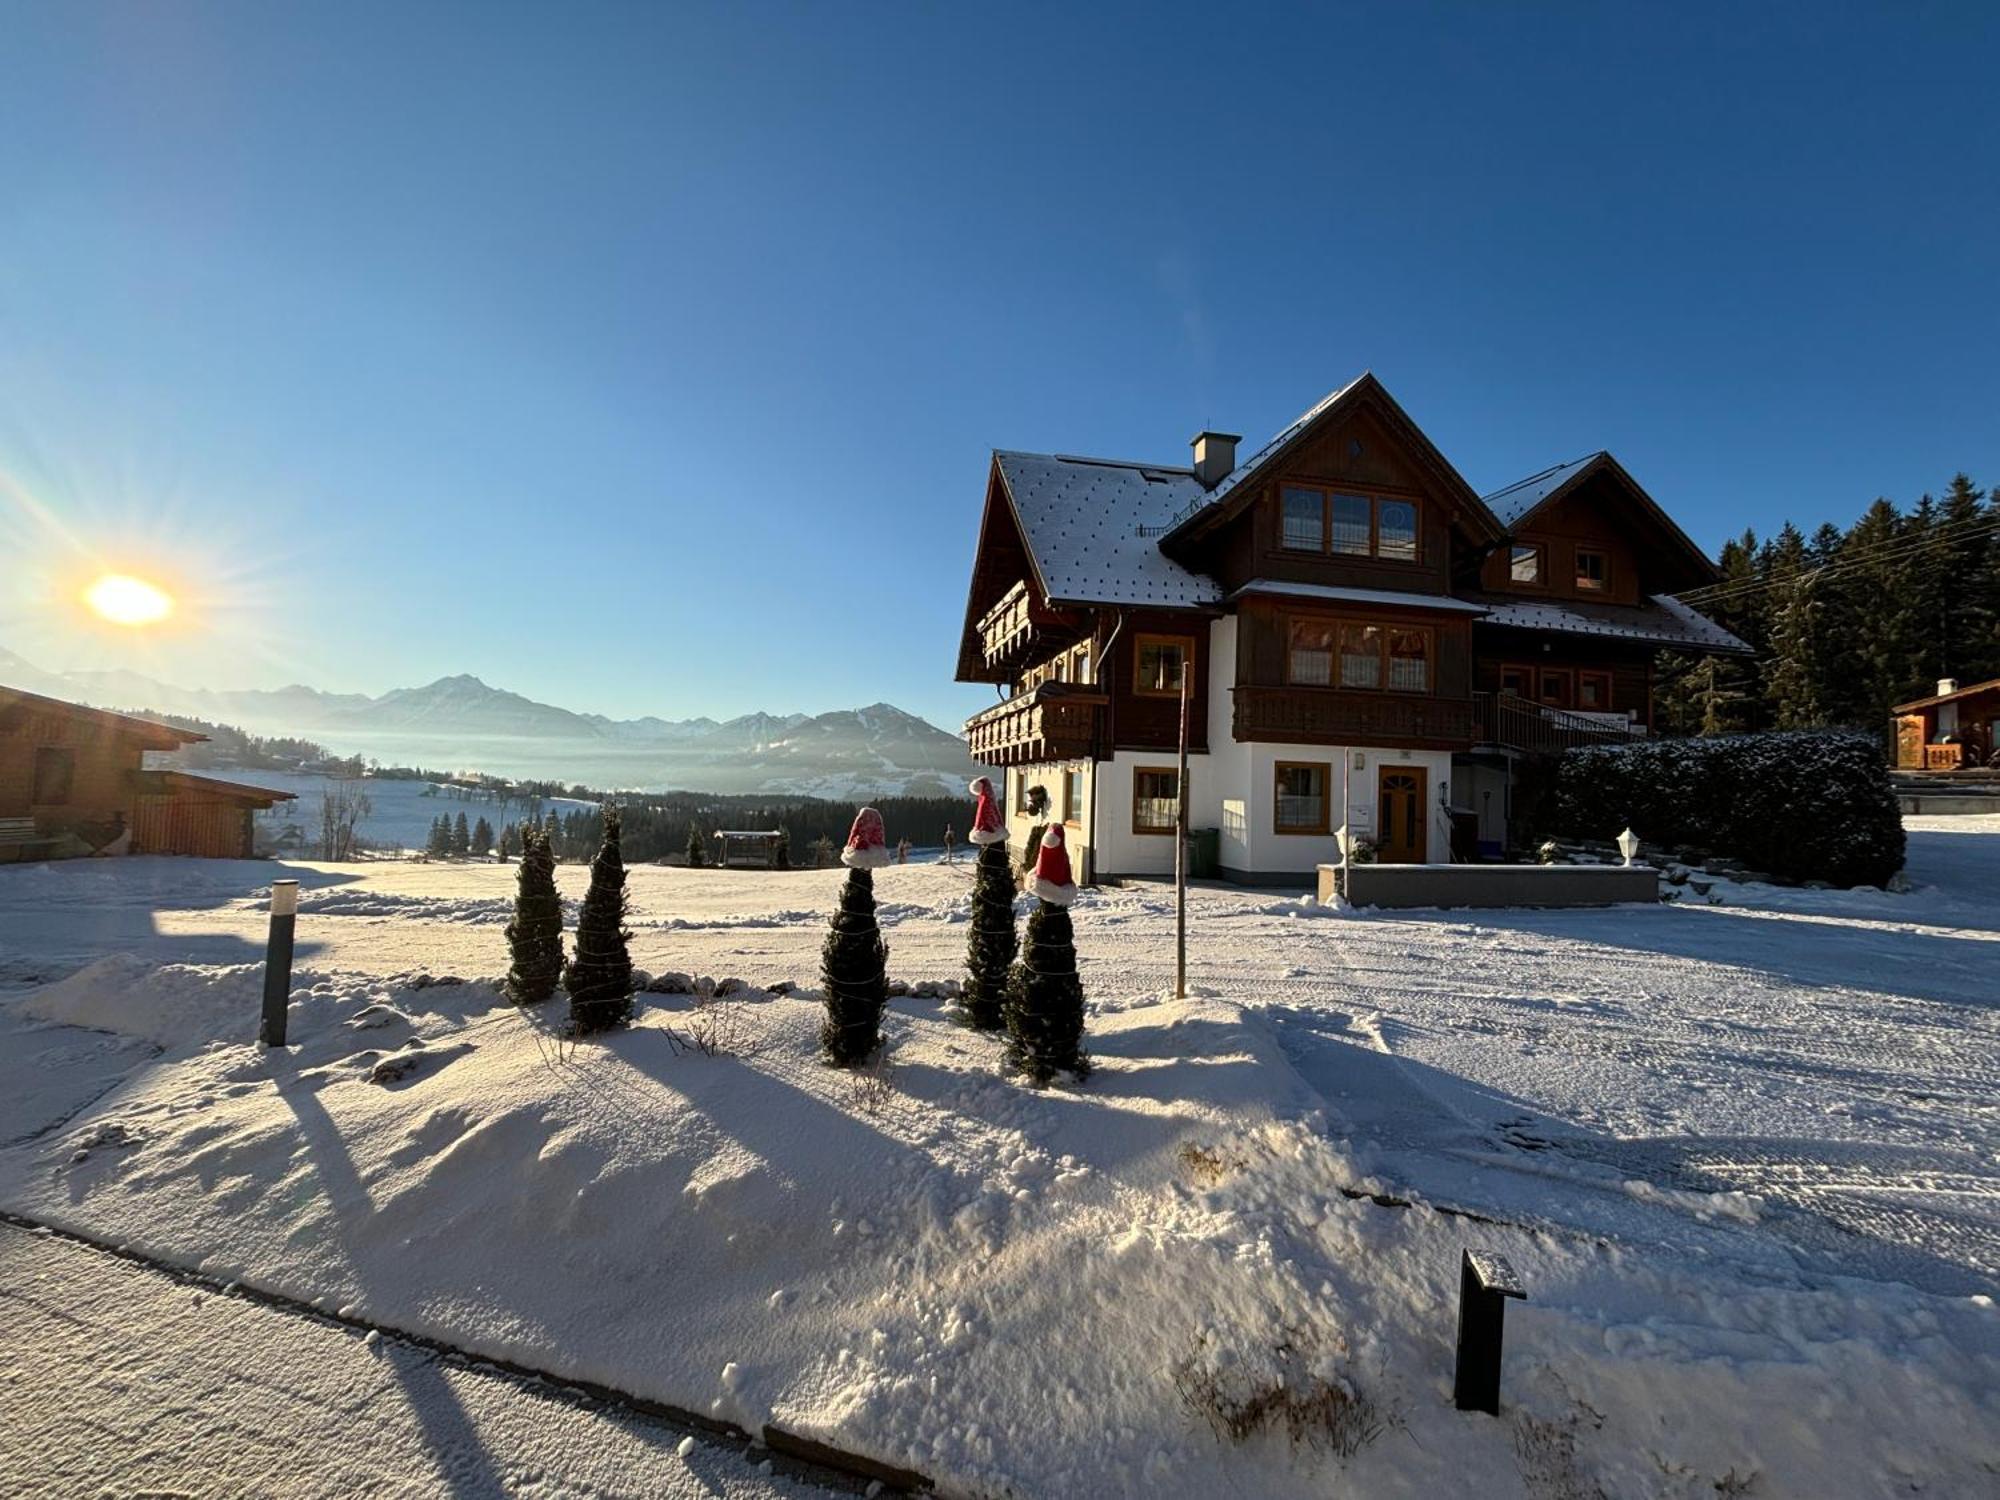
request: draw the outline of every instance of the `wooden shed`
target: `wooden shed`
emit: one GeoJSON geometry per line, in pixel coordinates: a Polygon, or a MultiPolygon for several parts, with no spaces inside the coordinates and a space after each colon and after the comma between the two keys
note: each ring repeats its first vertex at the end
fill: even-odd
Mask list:
{"type": "Polygon", "coordinates": [[[0,845],[0,858],[52,858],[121,850],[130,830],[138,788],[135,781],[148,751],[170,752],[207,737],[138,716],[97,709],[12,688],[0,686],[0,845]]]}
{"type": "Polygon", "coordinates": [[[249,858],[254,856],[254,815],[280,801],[293,800],[295,794],[178,771],[143,771],[136,773],[138,790],[132,821],[131,853],[168,854],[215,858],[249,858]]]}
{"type": "Polygon", "coordinates": [[[1961,687],[1956,679],[1942,679],[1935,695],[1897,705],[1891,710],[1896,766],[1905,771],[1953,771],[2000,765],[2000,678],[1961,687]]]}

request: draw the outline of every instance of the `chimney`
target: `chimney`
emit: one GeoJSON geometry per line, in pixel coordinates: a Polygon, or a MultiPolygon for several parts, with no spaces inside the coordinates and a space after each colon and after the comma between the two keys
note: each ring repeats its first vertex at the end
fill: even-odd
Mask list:
{"type": "Polygon", "coordinates": [[[1955,693],[1959,690],[1959,679],[1952,677],[1940,678],[1937,683],[1936,696],[1944,696],[1955,693]]]}
{"type": "Polygon", "coordinates": [[[1195,476],[1204,489],[1213,490],[1236,467],[1235,450],[1241,436],[1209,431],[1197,433],[1192,442],[1195,476]]]}

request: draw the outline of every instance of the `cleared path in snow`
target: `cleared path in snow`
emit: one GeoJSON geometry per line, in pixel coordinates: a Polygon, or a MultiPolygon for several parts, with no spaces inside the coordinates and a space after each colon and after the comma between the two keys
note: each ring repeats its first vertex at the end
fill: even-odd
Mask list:
{"type": "Polygon", "coordinates": [[[739,1452],[703,1441],[681,1457],[682,1431],[652,1419],[568,1399],[490,1370],[452,1364],[425,1350],[382,1339],[372,1345],[348,1328],[244,1299],[216,1294],[71,1242],[0,1223],[0,1494],[26,1497],[96,1494],[447,1497],[663,1497],[667,1500],[799,1500],[831,1491],[763,1472],[739,1452]]]}

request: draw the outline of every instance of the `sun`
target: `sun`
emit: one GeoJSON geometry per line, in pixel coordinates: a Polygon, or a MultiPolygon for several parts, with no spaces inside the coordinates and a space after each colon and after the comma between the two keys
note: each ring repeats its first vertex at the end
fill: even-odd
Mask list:
{"type": "Polygon", "coordinates": [[[140,578],[123,574],[104,574],[84,591],[83,599],[93,611],[105,620],[121,626],[136,627],[157,623],[173,613],[174,601],[164,590],[140,578]]]}

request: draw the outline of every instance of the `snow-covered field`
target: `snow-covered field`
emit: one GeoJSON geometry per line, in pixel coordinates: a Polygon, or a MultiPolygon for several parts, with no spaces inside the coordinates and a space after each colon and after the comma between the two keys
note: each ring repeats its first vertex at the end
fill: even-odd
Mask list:
{"type": "MultiPolygon", "coordinates": [[[[523,1014],[496,997],[512,871],[479,865],[305,865],[290,1051],[263,1056],[253,1036],[269,865],[136,859],[0,869],[0,1198],[13,1211],[473,1350],[757,1425],[765,1420],[923,1471],[961,1495],[1441,1495],[1608,1496],[1990,1495],[2000,1474],[2000,819],[1912,819],[1910,894],[1722,887],[1723,905],[1516,913],[1330,913],[1284,894],[1201,889],[1193,900],[1189,1001],[1159,1000],[1172,975],[1171,894],[1157,886],[1085,894],[1074,909],[1098,1070],[1084,1088],[1037,1094],[1000,1075],[997,1042],[956,1029],[928,999],[893,1004],[888,1062],[863,1081],[815,1062],[816,1003],[765,987],[810,983],[839,874],[632,870],[634,957],[643,968],[739,976],[758,988],[721,1016],[654,995],[631,1031],[602,1043],[563,1043],[560,1004],[523,1014]],[[1525,1274],[1530,1298],[1510,1310],[1501,1418],[1453,1411],[1449,1379],[1460,1248],[1499,1249],[1525,1274]],[[1264,1396],[1274,1423],[1238,1442],[1203,1419],[1264,1396]],[[733,1056],[677,1044],[720,1020],[733,1056]]],[[[959,974],[970,869],[928,864],[877,874],[893,976],[913,981],[959,974]]]]}
{"type": "Polygon", "coordinates": [[[430,826],[441,813],[455,819],[461,812],[473,824],[484,815],[494,827],[553,811],[561,815],[595,806],[572,798],[503,799],[494,794],[419,780],[370,777],[358,781],[339,781],[312,773],[229,769],[213,773],[226,779],[293,793],[297,800],[279,804],[257,816],[258,848],[319,847],[322,796],[329,787],[344,787],[367,796],[371,809],[355,826],[366,848],[385,851],[425,849],[430,826]]]}

